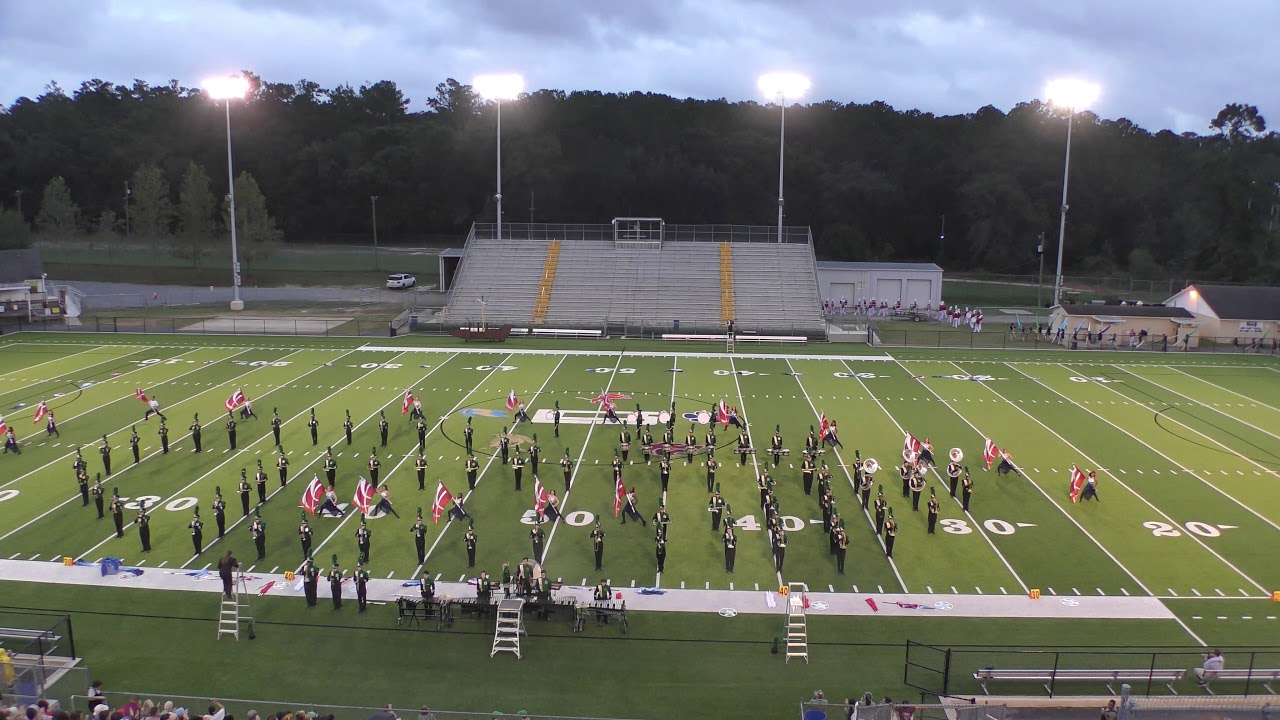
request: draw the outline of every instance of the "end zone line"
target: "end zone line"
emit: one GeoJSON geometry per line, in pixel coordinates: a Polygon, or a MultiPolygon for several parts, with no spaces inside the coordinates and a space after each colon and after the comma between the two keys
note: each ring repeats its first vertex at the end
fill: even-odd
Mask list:
{"type": "MultiPolygon", "coordinates": [[[[29,520],[25,523],[0,536],[0,542],[1,542],[13,535],[56,511],[62,507],[80,497],[78,493],[41,514],[29,520]]],[[[133,468],[137,467],[142,463],[135,463],[124,466],[118,473],[114,473],[112,477],[116,477],[121,474],[128,471],[133,468]]],[[[266,366],[255,367],[244,373],[235,377],[240,378],[253,372],[266,369],[266,366]]],[[[162,453],[162,450],[158,449],[150,453],[143,459],[144,461],[162,453]]],[[[280,385],[267,391],[258,397],[262,397],[271,393],[284,387],[284,385],[280,385]]],[[[51,462],[42,467],[48,467],[61,460],[71,456],[71,452],[56,460],[51,462]]],[[[175,445],[190,436],[190,433],[178,437],[172,444],[175,445]]],[[[213,388],[209,388],[187,399],[187,400],[203,395],[213,388]]],[[[302,352],[302,350],[296,350],[282,357],[290,357],[298,352],[302,352]]],[[[303,374],[304,375],[319,369],[324,366],[322,365],[303,374]]],[[[129,524],[124,528],[127,530],[133,525],[129,524]]],[[[217,388],[228,383],[220,383],[217,388]]]]}
{"type": "MultiPolygon", "coordinates": [[[[453,520],[449,520],[436,536],[431,546],[424,555],[423,563],[417,566],[411,577],[417,577],[423,572],[427,562],[451,525],[453,520]]],[[[478,384],[462,398],[448,414],[452,415],[459,408],[497,371],[496,367],[478,384]]],[[[563,356],[539,388],[529,399],[528,407],[542,393],[550,379],[559,368],[567,356],[563,356]]],[[[477,475],[476,485],[477,489],[481,482],[500,454],[494,452],[477,475]]],[[[472,495],[474,489],[469,488],[462,497],[464,502],[472,495]]],[[[504,364],[513,356],[509,353],[499,365],[504,364]]],[[[512,425],[513,430],[519,426],[518,418],[512,425]]],[[[544,546],[543,559],[546,559],[546,546],[544,546]]],[[[442,428],[443,420],[436,426],[442,428]]]]}
{"type": "MultiPolygon", "coordinates": [[[[794,375],[795,370],[788,359],[787,363],[806,401],[810,406],[815,418],[820,415],[799,378],[794,375]]],[[[847,466],[839,452],[833,446],[832,451],[840,461],[839,465],[856,495],[857,489],[852,476],[849,472],[847,466]]],[[[894,559],[886,555],[886,559],[899,582],[903,593],[910,593],[897,567],[894,559]]],[[[864,509],[864,516],[869,523],[874,534],[875,525],[869,510],[864,509]]],[[[881,547],[882,551],[886,549],[883,541],[879,533],[875,533],[877,545],[881,547]]],[[[855,503],[859,508],[861,504],[855,503]]]]}
{"type": "MultiPolygon", "coordinates": [[[[953,502],[960,506],[965,516],[969,519],[971,527],[977,528],[979,533],[995,553],[1001,562],[1005,566],[1022,589],[1024,593],[1029,592],[1029,588],[1002,553],[998,549],[987,533],[983,524],[975,519],[970,511],[963,509],[963,504],[960,499],[952,497],[953,502]]],[[[880,408],[889,419],[905,437],[906,433],[904,428],[871,391],[846,362],[841,360],[848,373],[860,383],[867,394],[880,408]]],[[[944,483],[936,465],[932,465],[930,469],[934,476],[945,491],[949,491],[949,486],[944,483]]]]}
{"type": "MultiPolygon", "coordinates": [[[[1056,508],[1124,572],[1148,595],[1154,595],[1146,585],[1103,545],[1084,528],[1079,521],[1059,505],[1037,482],[1026,476],[1028,481],[1056,508]]],[[[919,384],[937,398],[939,402],[950,410],[963,422],[982,438],[988,437],[975,425],[957,410],[929,385],[922,382],[919,384]]],[[[910,370],[900,363],[905,372],[910,374],[910,370]]]]}
{"type": "MultiPolygon", "coordinates": [[[[1153,504],[1114,474],[1107,472],[1108,476],[1132,495],[1175,527],[1179,528],[1188,538],[1199,545],[1261,591],[1266,592],[1265,588],[1240,570],[1201,540],[1197,535],[1186,530],[1183,526],[1153,504]]],[[[982,383],[988,391],[1000,398],[1004,403],[1014,408],[1043,428],[1076,453],[1096,466],[1101,464],[1042,421],[1014,403],[986,383],[982,383]]],[[[1055,390],[1039,380],[1018,371],[1037,384],[1059,395],[1055,390]]],[[[952,363],[960,372],[965,370],[957,363],[952,363]]]]}

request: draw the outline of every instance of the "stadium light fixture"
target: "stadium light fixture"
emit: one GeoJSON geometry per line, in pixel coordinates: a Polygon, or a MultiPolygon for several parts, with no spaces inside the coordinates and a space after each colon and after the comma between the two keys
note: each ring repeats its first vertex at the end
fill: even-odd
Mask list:
{"type": "Polygon", "coordinates": [[[229,190],[228,197],[229,205],[233,279],[233,300],[230,306],[232,310],[243,310],[244,304],[240,297],[239,289],[241,281],[236,229],[236,220],[230,113],[230,102],[234,99],[243,99],[249,91],[249,81],[243,75],[209,78],[201,86],[212,99],[224,101],[226,117],[227,157],[229,190]]]}
{"type": "Polygon", "coordinates": [[[783,239],[783,218],[784,196],[783,188],[785,135],[785,108],[788,97],[794,100],[804,95],[811,88],[811,81],[807,76],[792,72],[772,72],[761,75],[758,79],[757,84],[760,91],[767,99],[779,101],[780,108],[779,180],[778,184],[777,229],[779,244],[783,239]]]}
{"type": "Polygon", "coordinates": [[[1062,78],[1048,82],[1044,92],[1049,102],[1068,109],[1068,122],[1060,219],[1059,239],[1053,301],[1055,306],[1061,302],[1064,243],[1065,239],[1065,227],[1068,209],[1068,189],[1072,130],[1074,114],[1078,111],[1085,109],[1097,101],[1101,93],[1099,84],[1076,78],[1062,78]]]}
{"type": "Polygon", "coordinates": [[[477,76],[473,81],[473,86],[481,96],[495,101],[497,106],[497,175],[495,200],[496,204],[496,239],[502,240],[502,176],[501,153],[501,112],[502,100],[515,100],[524,89],[524,77],[518,74],[508,73],[506,74],[488,74],[477,76]]]}

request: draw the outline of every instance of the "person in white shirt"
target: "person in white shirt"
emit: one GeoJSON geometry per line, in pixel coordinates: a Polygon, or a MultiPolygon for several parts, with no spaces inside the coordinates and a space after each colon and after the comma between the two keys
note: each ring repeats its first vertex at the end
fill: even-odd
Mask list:
{"type": "Polygon", "coordinates": [[[154,394],[148,402],[148,408],[144,414],[144,421],[148,420],[151,415],[154,414],[158,416],[164,421],[165,418],[160,411],[159,407],[159,403],[154,394]]]}
{"type": "Polygon", "coordinates": [[[1200,686],[1206,686],[1216,675],[1220,671],[1224,668],[1225,661],[1220,650],[1216,649],[1206,655],[1202,667],[1194,669],[1194,673],[1200,686]]]}

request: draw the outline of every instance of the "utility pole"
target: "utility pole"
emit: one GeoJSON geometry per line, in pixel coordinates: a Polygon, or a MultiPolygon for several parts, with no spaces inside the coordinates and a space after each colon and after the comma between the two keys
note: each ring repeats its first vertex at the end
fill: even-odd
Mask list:
{"type": "Polygon", "coordinates": [[[940,261],[944,253],[945,231],[945,215],[940,215],[940,225],[939,244],[938,257],[940,261]]]}
{"type": "Polygon", "coordinates": [[[124,183],[125,190],[124,195],[124,205],[125,219],[126,239],[130,239],[131,235],[129,209],[130,205],[131,191],[130,183],[127,179],[124,183]]]}
{"type": "Polygon", "coordinates": [[[1042,299],[1043,281],[1044,257],[1044,232],[1039,233],[1039,242],[1036,249],[1039,259],[1039,276],[1037,290],[1037,308],[1043,307],[1042,299]]]}
{"type": "Polygon", "coordinates": [[[534,221],[534,192],[532,189],[530,192],[530,205],[529,209],[530,213],[529,220],[531,226],[534,221]]]}
{"type": "Polygon", "coordinates": [[[375,267],[375,271],[379,270],[379,255],[378,246],[377,225],[376,202],[379,196],[371,195],[372,225],[374,253],[375,267]]]}
{"type": "Polygon", "coordinates": [[[20,217],[22,217],[22,191],[22,189],[15,190],[16,201],[17,207],[17,211],[20,217]]]}

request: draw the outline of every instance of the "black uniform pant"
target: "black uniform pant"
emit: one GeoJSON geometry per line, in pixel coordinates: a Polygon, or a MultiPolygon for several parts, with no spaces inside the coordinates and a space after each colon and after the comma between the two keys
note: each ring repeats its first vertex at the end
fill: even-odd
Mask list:
{"type": "Polygon", "coordinates": [[[225,536],[225,514],[221,513],[214,515],[218,529],[218,537],[221,538],[225,536]]]}
{"type": "MultiPolygon", "coordinates": [[[[571,472],[567,471],[564,474],[564,484],[565,492],[568,493],[570,489],[571,481],[571,472]]],[[[663,487],[665,492],[666,487],[664,478],[664,485],[663,487]]]]}
{"type": "Polygon", "coordinates": [[[331,582],[331,592],[333,605],[334,609],[339,609],[342,607],[341,588],[341,583],[336,584],[331,582]]]}
{"type": "Polygon", "coordinates": [[[195,452],[202,452],[201,439],[200,435],[198,433],[192,435],[192,439],[194,447],[195,452]]]}
{"type": "Polygon", "coordinates": [[[665,569],[665,561],[667,552],[665,548],[656,548],[657,573],[663,573],[665,569]]]}
{"type": "Polygon", "coordinates": [[[169,451],[169,446],[168,439],[167,435],[161,435],[162,449],[162,454],[167,454],[169,451]]]}
{"type": "Polygon", "coordinates": [[[417,478],[419,485],[419,490],[425,490],[425,470],[417,470],[417,478]]]}
{"type": "Polygon", "coordinates": [[[889,536],[885,538],[885,542],[886,556],[892,558],[893,549],[896,536],[889,536]]]}
{"type": "Polygon", "coordinates": [[[885,518],[883,511],[877,511],[875,518],[875,526],[877,535],[883,534],[885,518]]]}
{"type": "Polygon", "coordinates": [[[465,450],[468,455],[472,454],[473,450],[473,446],[472,437],[468,434],[465,438],[465,450]]]}
{"type": "Polygon", "coordinates": [[[928,534],[935,534],[936,526],[938,518],[937,514],[931,512],[928,517],[928,534]]]}
{"type": "Polygon", "coordinates": [[[233,579],[230,572],[220,573],[220,578],[222,582],[224,597],[228,598],[232,598],[232,585],[233,579]]]}
{"type": "Polygon", "coordinates": [[[114,516],[114,521],[116,529],[116,538],[123,538],[123,520],[122,516],[114,516]]]}
{"type": "Polygon", "coordinates": [[[962,490],[962,507],[965,512],[969,512],[969,507],[971,495],[971,491],[967,490],[962,490]]]}
{"type": "Polygon", "coordinates": [[[96,506],[97,514],[98,519],[104,519],[104,501],[101,496],[97,496],[94,501],[96,506]]]}
{"type": "Polygon", "coordinates": [[[958,488],[959,476],[949,477],[950,487],[950,495],[953,499],[956,496],[957,486],[958,488]]]}
{"type": "Polygon", "coordinates": [[[713,531],[719,531],[723,513],[720,511],[711,511],[711,526],[713,531]]]}
{"type": "Polygon", "coordinates": [[[382,447],[386,447],[388,443],[388,430],[383,428],[380,432],[380,443],[382,447]]]}
{"type": "Polygon", "coordinates": [[[326,470],[327,481],[329,486],[334,486],[335,482],[336,470],[326,470]]]}
{"type": "Polygon", "coordinates": [[[515,469],[514,472],[515,486],[515,490],[517,491],[521,490],[522,469],[515,469]]]}
{"type": "Polygon", "coordinates": [[[193,533],[192,537],[194,552],[197,555],[201,553],[203,549],[202,538],[202,533],[197,531],[198,532],[193,533]]]}
{"type": "Polygon", "coordinates": [[[467,478],[469,489],[474,489],[476,485],[477,477],[477,473],[474,471],[469,471],[467,474],[467,478]]]}
{"type": "Polygon", "coordinates": [[[837,569],[838,573],[843,575],[844,571],[847,552],[847,549],[837,548],[836,559],[837,557],[837,569]]]}
{"type": "Polygon", "coordinates": [[[317,603],[317,584],[307,580],[304,584],[304,591],[306,599],[306,603],[307,607],[314,607],[317,603]]]}
{"type": "Polygon", "coordinates": [[[601,546],[596,548],[594,552],[595,562],[595,570],[602,570],[603,547],[601,546]]]}
{"type": "Polygon", "coordinates": [[[904,498],[908,497],[910,492],[910,481],[907,479],[903,479],[903,492],[902,494],[904,498]]]}
{"type": "Polygon", "coordinates": [[[725,552],[725,568],[727,572],[732,573],[734,570],[734,566],[736,558],[736,548],[726,547],[725,552]]]}
{"type": "Polygon", "coordinates": [[[287,477],[288,473],[287,468],[282,468],[278,469],[279,479],[281,487],[285,487],[287,484],[287,477]]]}
{"type": "Polygon", "coordinates": [[[774,454],[773,456],[775,468],[779,466],[780,462],[780,457],[782,457],[778,454],[774,454]]]}
{"type": "Polygon", "coordinates": [[[236,434],[233,430],[228,433],[229,448],[232,450],[237,450],[236,434]]]}
{"type": "Polygon", "coordinates": [[[470,568],[475,567],[475,556],[476,552],[475,548],[469,547],[467,548],[468,566],[470,568]]]}
{"type": "Polygon", "coordinates": [[[366,562],[371,561],[370,545],[367,541],[362,543],[358,543],[358,547],[359,551],[364,558],[366,562]]]}
{"type": "Polygon", "coordinates": [[[359,610],[359,612],[364,612],[367,607],[367,584],[357,582],[357,595],[359,610]]]}
{"type": "Polygon", "coordinates": [[[774,547],[775,570],[780,573],[783,569],[785,554],[785,547],[779,547],[774,547]]]}
{"type": "Polygon", "coordinates": [[[111,466],[110,455],[108,454],[102,456],[103,460],[104,472],[105,475],[111,475],[111,466]]]}
{"type": "Polygon", "coordinates": [[[415,537],[415,545],[419,566],[425,562],[425,537],[415,537]]]}
{"type": "Polygon", "coordinates": [[[559,438],[559,429],[560,425],[558,417],[554,422],[554,436],[559,438]]]}
{"type": "Polygon", "coordinates": [[[501,461],[504,465],[508,463],[508,455],[509,451],[507,447],[503,446],[501,449],[501,461]]]}
{"type": "Polygon", "coordinates": [[[861,497],[861,505],[862,509],[867,510],[869,507],[869,503],[870,489],[869,487],[862,490],[861,497]]]}
{"type": "Polygon", "coordinates": [[[709,470],[706,476],[706,488],[707,492],[714,492],[715,477],[715,473],[709,470]]]}
{"type": "Polygon", "coordinates": [[[533,553],[534,561],[540,564],[542,561],[542,557],[545,543],[536,541],[533,544],[533,553]]]}
{"type": "Polygon", "coordinates": [[[255,544],[257,552],[257,560],[264,560],[266,556],[265,534],[260,534],[255,540],[255,544]]]}
{"type": "Polygon", "coordinates": [[[301,542],[302,555],[304,560],[311,556],[312,540],[308,537],[301,538],[301,542]]]}
{"type": "Polygon", "coordinates": [[[661,474],[660,479],[662,488],[662,492],[664,493],[668,492],[669,474],[661,474]]]}
{"type": "Polygon", "coordinates": [[[913,490],[912,495],[913,510],[918,512],[921,495],[921,491],[913,490]]]}
{"type": "Polygon", "coordinates": [[[370,482],[376,487],[378,482],[379,472],[379,468],[370,468],[370,482]]]}
{"type": "Polygon", "coordinates": [[[352,431],[349,427],[345,430],[346,444],[348,445],[352,445],[352,431]]]}
{"type": "Polygon", "coordinates": [[[256,484],[259,503],[261,504],[266,502],[266,482],[259,482],[256,484]]]}
{"type": "Polygon", "coordinates": [[[140,463],[140,448],[136,445],[132,445],[132,452],[135,464],[140,463]]]}
{"type": "Polygon", "coordinates": [[[148,525],[141,525],[140,528],[139,533],[142,549],[145,552],[151,552],[150,535],[150,530],[148,525]]]}
{"type": "MultiPolygon", "coordinates": [[[[313,446],[318,444],[318,428],[312,427],[310,430],[311,439],[312,439],[313,446]]],[[[340,607],[340,603],[336,606],[340,607]]]]}
{"type": "Polygon", "coordinates": [[[802,473],[803,483],[804,495],[811,495],[813,480],[813,473],[802,473]]]}
{"type": "Polygon", "coordinates": [[[82,506],[89,506],[89,488],[87,484],[80,486],[80,491],[82,498],[82,506]]]}
{"type": "Polygon", "coordinates": [[[420,451],[425,451],[425,432],[418,432],[419,447],[420,451]]]}
{"type": "Polygon", "coordinates": [[[280,428],[277,427],[273,427],[273,432],[274,442],[278,447],[281,443],[280,436],[280,428]]]}
{"type": "Polygon", "coordinates": [[[248,515],[250,507],[250,497],[248,491],[240,493],[243,515],[246,516],[248,515]]]}

